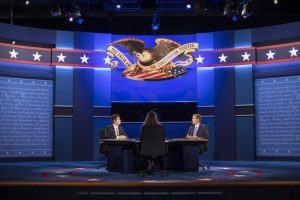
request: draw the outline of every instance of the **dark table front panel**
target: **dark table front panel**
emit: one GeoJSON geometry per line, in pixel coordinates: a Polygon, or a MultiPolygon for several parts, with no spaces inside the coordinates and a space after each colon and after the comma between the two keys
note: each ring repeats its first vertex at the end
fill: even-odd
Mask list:
{"type": "MultiPolygon", "coordinates": [[[[116,172],[131,173],[139,169],[144,166],[142,162],[143,160],[139,154],[139,141],[131,139],[129,140],[116,140],[111,139],[107,140],[103,140],[99,143],[106,146],[107,150],[108,172],[116,172]]],[[[207,142],[207,140],[198,140],[176,139],[172,139],[170,140],[166,140],[167,148],[167,159],[166,164],[167,170],[175,170],[189,172],[194,172],[198,171],[199,163],[198,164],[199,145],[205,145],[207,142]]]]}

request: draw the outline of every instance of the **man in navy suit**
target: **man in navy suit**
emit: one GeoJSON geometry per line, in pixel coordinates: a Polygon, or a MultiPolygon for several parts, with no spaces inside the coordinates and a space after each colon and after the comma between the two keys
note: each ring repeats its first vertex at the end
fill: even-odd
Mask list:
{"type": "Polygon", "coordinates": [[[105,132],[101,135],[101,139],[127,139],[127,135],[124,130],[122,126],[120,125],[121,123],[120,115],[118,114],[113,114],[112,117],[112,124],[108,126],[103,130],[105,132]]]}
{"type": "Polygon", "coordinates": [[[201,124],[201,122],[202,116],[199,114],[193,114],[192,119],[192,124],[194,124],[190,126],[188,132],[186,136],[186,138],[191,139],[198,139],[196,138],[203,139],[208,139],[208,127],[203,124],[201,124]]]}

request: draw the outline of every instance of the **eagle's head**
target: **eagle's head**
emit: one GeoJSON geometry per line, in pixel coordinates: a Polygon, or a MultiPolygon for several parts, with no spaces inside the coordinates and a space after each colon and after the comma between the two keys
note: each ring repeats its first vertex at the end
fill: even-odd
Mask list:
{"type": "Polygon", "coordinates": [[[133,52],[134,54],[137,58],[139,60],[143,63],[149,62],[153,60],[153,54],[151,50],[152,49],[144,49],[142,53],[136,52],[135,51],[133,52]]]}

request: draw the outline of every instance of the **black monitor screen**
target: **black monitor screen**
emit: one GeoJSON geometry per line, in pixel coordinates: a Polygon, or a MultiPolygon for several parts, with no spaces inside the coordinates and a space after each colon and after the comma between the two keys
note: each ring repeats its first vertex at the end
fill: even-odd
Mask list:
{"type": "Polygon", "coordinates": [[[140,122],[144,121],[146,116],[149,111],[153,111],[156,112],[159,121],[190,121],[193,114],[197,112],[196,102],[178,102],[156,103],[132,103],[116,102],[112,102],[112,113],[120,114],[122,121],[127,122],[140,122]]]}

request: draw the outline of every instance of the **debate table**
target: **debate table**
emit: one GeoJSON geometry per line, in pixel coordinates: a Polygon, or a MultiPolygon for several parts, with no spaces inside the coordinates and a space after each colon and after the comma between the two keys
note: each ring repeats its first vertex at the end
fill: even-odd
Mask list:
{"type": "MultiPolygon", "coordinates": [[[[136,139],[127,139],[123,140],[113,139],[104,139],[99,141],[100,143],[106,151],[107,161],[108,167],[108,171],[112,172],[133,173],[142,166],[140,157],[139,152],[139,147],[140,141],[136,139]]],[[[194,172],[198,171],[199,163],[198,154],[199,156],[199,149],[203,145],[207,144],[208,140],[204,139],[191,139],[176,138],[172,139],[167,139],[165,140],[167,151],[166,162],[166,166],[167,170],[175,170],[189,172],[194,172]]]]}

